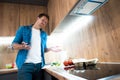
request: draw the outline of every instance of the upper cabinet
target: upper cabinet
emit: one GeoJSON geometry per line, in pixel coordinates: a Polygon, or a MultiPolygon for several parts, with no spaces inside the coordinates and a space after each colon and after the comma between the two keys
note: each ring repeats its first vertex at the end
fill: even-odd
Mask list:
{"type": "Polygon", "coordinates": [[[16,30],[17,30],[19,26],[25,25],[34,24],[34,23],[36,19],[38,14],[41,13],[48,13],[49,17],[50,15],[49,28],[47,25],[44,30],[49,34],[53,31],[64,18],[69,12],[71,10],[78,0],[49,0],[47,6],[33,5],[13,3],[0,3],[0,36],[15,36],[16,30]]]}
{"type": "Polygon", "coordinates": [[[4,3],[0,3],[0,36],[8,36],[13,35],[11,36],[15,35],[15,30],[18,28],[19,24],[19,5],[15,4],[10,4],[6,3],[8,4],[4,3]]]}
{"type": "MultiPolygon", "coordinates": [[[[7,3],[0,3],[0,36],[15,36],[16,30],[17,30],[19,26],[34,24],[34,23],[36,20],[39,13],[47,13],[47,7],[45,6],[34,5],[30,5],[26,4],[27,5],[23,4],[19,4],[7,3]]],[[[47,33],[48,31],[48,27],[45,27],[44,31],[45,30],[47,33]]]]}
{"type": "Polygon", "coordinates": [[[48,13],[50,17],[49,26],[49,32],[51,33],[55,28],[55,27],[59,26],[58,25],[65,17],[73,7],[78,1],[79,0],[49,0],[48,5],[48,13]]]}

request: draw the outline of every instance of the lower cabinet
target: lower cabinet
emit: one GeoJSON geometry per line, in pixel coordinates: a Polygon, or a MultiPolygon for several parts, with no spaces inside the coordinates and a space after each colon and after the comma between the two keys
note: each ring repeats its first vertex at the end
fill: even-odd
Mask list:
{"type": "MultiPolygon", "coordinates": [[[[11,72],[13,73],[0,74],[0,80],[17,80],[17,72],[11,72]]],[[[44,80],[60,80],[56,78],[50,74],[45,71],[44,72],[44,80]]]]}
{"type": "Polygon", "coordinates": [[[17,80],[17,72],[12,72],[12,73],[0,74],[0,80],[17,80]]]}
{"type": "Polygon", "coordinates": [[[45,71],[44,72],[44,80],[60,80],[56,78],[50,74],[45,71]]]}
{"type": "Polygon", "coordinates": [[[51,79],[54,80],[60,80],[58,79],[53,76],[51,76],[51,79]]]}

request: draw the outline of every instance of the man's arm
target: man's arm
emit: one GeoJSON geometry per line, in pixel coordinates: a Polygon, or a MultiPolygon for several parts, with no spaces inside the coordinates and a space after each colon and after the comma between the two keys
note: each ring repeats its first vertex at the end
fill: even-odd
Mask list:
{"type": "Polygon", "coordinates": [[[50,51],[57,52],[63,51],[57,46],[49,48],[47,48],[45,49],[45,53],[46,52],[50,51]]]}
{"type": "Polygon", "coordinates": [[[23,42],[21,43],[23,44],[13,43],[12,45],[13,49],[20,50],[20,49],[24,49],[29,50],[30,48],[29,44],[28,46],[27,43],[23,42]]]}

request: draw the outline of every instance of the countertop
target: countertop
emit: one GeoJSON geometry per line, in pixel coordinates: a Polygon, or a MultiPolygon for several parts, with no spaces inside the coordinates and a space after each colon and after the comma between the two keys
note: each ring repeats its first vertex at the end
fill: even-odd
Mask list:
{"type": "Polygon", "coordinates": [[[60,80],[97,80],[95,79],[100,80],[120,80],[120,71],[119,66],[120,68],[120,63],[103,63],[99,65],[98,66],[98,70],[81,70],[84,72],[80,72],[80,70],[77,71],[76,69],[75,73],[73,70],[71,75],[71,71],[70,73],[69,70],[64,70],[64,68],[62,67],[50,67],[44,68],[46,72],[47,72],[53,76],[60,80]]]}
{"type": "Polygon", "coordinates": [[[17,72],[17,68],[12,68],[10,69],[0,69],[0,74],[5,74],[15,72],[17,72]]]}
{"type": "Polygon", "coordinates": [[[62,68],[60,67],[51,67],[47,68],[44,68],[44,70],[53,76],[60,80],[88,80],[81,77],[78,77],[71,74],[70,74],[62,68]]]}
{"type": "MultiPolygon", "coordinates": [[[[44,70],[53,76],[60,80],[88,80],[86,78],[81,75],[83,74],[77,75],[79,76],[71,74],[70,74],[68,70],[64,70],[64,67],[58,67],[54,66],[46,65],[47,66],[43,68],[44,70]]],[[[119,69],[116,69],[120,67],[119,66],[115,66],[117,65],[114,66],[115,70],[114,71],[113,67],[109,67],[110,69],[108,72],[110,73],[113,72],[117,73],[114,75],[103,77],[98,79],[102,80],[106,79],[107,80],[119,80],[120,78],[120,76],[119,69]]],[[[13,68],[11,69],[0,69],[0,74],[4,74],[8,73],[17,72],[17,68],[13,68]]],[[[105,75],[106,73],[105,72],[107,71],[104,71],[105,75]]],[[[95,74],[99,75],[97,73],[95,74]]],[[[96,72],[98,71],[94,71],[96,72]]],[[[103,74],[102,72],[101,74],[103,74]]],[[[105,67],[104,68],[105,70],[105,67]]]]}

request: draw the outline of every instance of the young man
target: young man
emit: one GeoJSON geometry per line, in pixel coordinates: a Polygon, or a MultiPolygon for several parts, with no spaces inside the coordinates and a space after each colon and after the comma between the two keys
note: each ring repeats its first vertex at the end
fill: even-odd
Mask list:
{"type": "Polygon", "coordinates": [[[13,49],[15,49],[19,50],[17,55],[16,62],[18,69],[18,80],[43,80],[42,77],[42,72],[41,68],[43,67],[45,63],[44,58],[44,52],[48,50],[46,46],[47,36],[46,32],[45,32],[41,29],[47,25],[49,20],[49,16],[47,14],[41,13],[43,14],[39,14],[35,23],[33,24],[35,25],[23,26],[22,26],[17,30],[16,35],[12,43],[13,49]]]}

